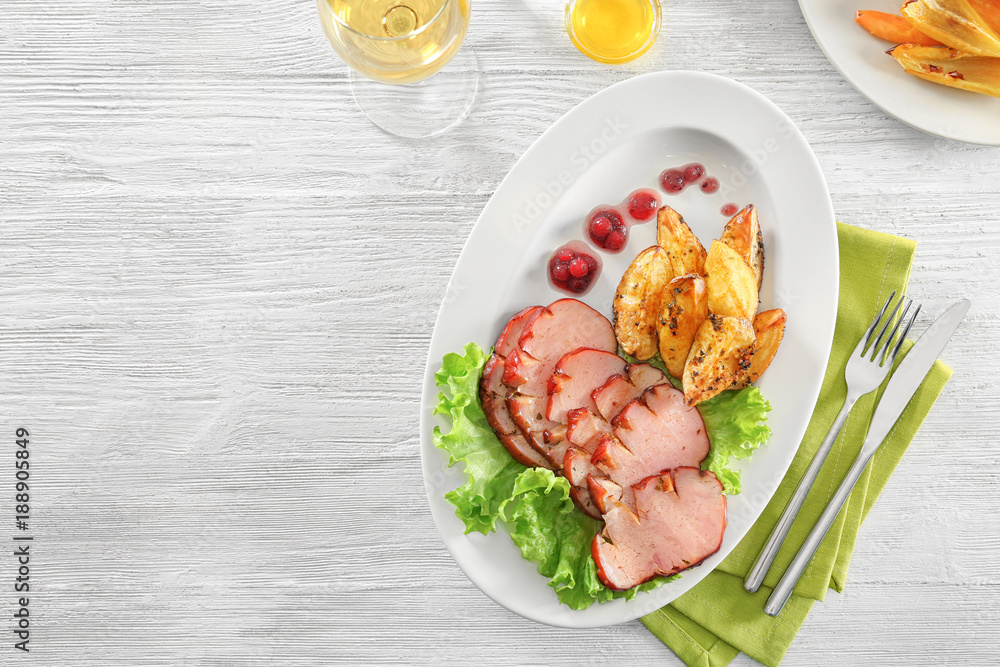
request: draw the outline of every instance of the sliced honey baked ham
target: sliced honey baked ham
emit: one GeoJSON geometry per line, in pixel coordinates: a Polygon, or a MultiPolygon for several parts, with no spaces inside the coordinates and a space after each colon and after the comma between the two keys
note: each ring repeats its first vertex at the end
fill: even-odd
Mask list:
{"type": "Polygon", "coordinates": [[[604,436],[593,454],[593,463],[613,481],[625,488],[630,487],[650,475],[658,473],[666,469],[687,466],[699,466],[709,452],[709,442],[703,419],[697,409],[687,405],[682,392],[667,384],[661,384],[646,390],[643,395],[626,406],[612,422],[614,437],[604,436]]]}
{"type": "Polygon", "coordinates": [[[528,395],[512,394],[507,399],[507,407],[512,419],[531,446],[541,455],[551,462],[550,468],[557,470],[561,467],[562,458],[565,452],[565,445],[555,451],[549,451],[562,444],[565,438],[565,428],[562,424],[548,420],[544,416],[548,398],[528,395]]]}
{"type": "Polygon", "coordinates": [[[616,352],[618,346],[611,323],[602,315],[582,302],[575,299],[561,299],[536,312],[524,328],[513,351],[508,355],[502,381],[519,394],[541,397],[548,397],[548,383],[557,363],[566,354],[582,348],[590,348],[611,353],[616,352]]]}
{"type": "Polygon", "coordinates": [[[658,369],[648,364],[633,364],[627,366],[625,373],[610,377],[591,394],[598,412],[605,420],[610,421],[616,417],[624,407],[642,395],[648,388],[660,384],[669,383],[666,375],[658,369]]]}
{"type": "Polygon", "coordinates": [[[698,564],[720,549],[726,525],[726,503],[721,484],[713,473],[692,467],[681,467],[644,479],[634,487],[636,511],[614,498],[607,498],[608,510],[604,515],[605,527],[593,540],[591,550],[601,582],[615,590],[626,590],[659,576],[671,575],[698,564]]]}
{"type": "MultiPolygon", "coordinates": [[[[545,467],[561,472],[570,443],[566,441],[566,414],[569,410],[585,406],[594,407],[591,392],[610,375],[624,371],[625,363],[615,353],[617,344],[611,323],[596,311],[576,299],[561,299],[528,315],[514,346],[505,357],[501,380],[508,390],[504,399],[506,411],[528,445],[545,460],[545,467]],[[565,356],[565,361],[556,380],[552,379],[558,365],[565,356]],[[550,409],[550,391],[556,395],[554,410],[550,409]]],[[[585,483],[571,488],[571,495],[581,509],[594,518],[600,517],[585,483]]]]}
{"type": "Polygon", "coordinates": [[[530,444],[510,415],[507,404],[511,391],[502,381],[506,358],[514,349],[525,326],[543,307],[535,306],[520,311],[511,318],[497,339],[493,353],[484,366],[479,391],[481,404],[488,422],[507,451],[519,462],[525,465],[555,468],[552,464],[534,448],[530,444]]]}
{"type": "MultiPolygon", "coordinates": [[[[508,411],[530,445],[543,455],[558,469],[565,454],[565,445],[553,452],[549,451],[564,440],[564,421],[554,421],[547,418],[550,380],[557,365],[564,356],[584,348],[609,355],[618,349],[611,324],[604,316],[580,301],[573,299],[562,299],[535,312],[525,325],[515,347],[507,357],[502,380],[512,390],[507,400],[508,411]]],[[[569,408],[565,401],[561,401],[564,410],[569,408]]]]}
{"type": "Polygon", "coordinates": [[[567,412],[568,423],[566,431],[566,438],[572,445],[581,449],[592,455],[604,436],[613,434],[613,429],[607,421],[585,408],[581,408],[567,412]]]}
{"type": "Polygon", "coordinates": [[[484,369],[481,392],[491,423],[512,455],[522,463],[547,467],[563,474],[572,485],[572,497],[584,512],[599,519],[607,496],[634,508],[633,485],[647,476],[675,466],[696,465],[707,455],[708,443],[699,412],[685,405],[681,393],[668,384],[664,373],[647,364],[628,365],[614,353],[616,343],[610,322],[588,306],[572,299],[563,299],[546,308],[527,309],[514,316],[498,340],[494,355],[484,369]],[[596,504],[590,494],[596,482],[602,502],[596,504]]]}
{"type": "Polygon", "coordinates": [[[598,408],[593,397],[595,390],[605,384],[610,378],[619,377],[626,372],[627,363],[615,353],[589,348],[582,348],[565,355],[558,361],[549,379],[548,392],[549,396],[546,415],[547,419],[562,423],[568,423],[567,413],[572,410],[586,408],[596,412],[598,408]]]}

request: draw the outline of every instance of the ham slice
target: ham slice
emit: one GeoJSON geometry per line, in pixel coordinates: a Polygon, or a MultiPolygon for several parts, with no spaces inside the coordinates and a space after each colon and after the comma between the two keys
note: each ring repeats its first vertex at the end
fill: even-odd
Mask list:
{"type": "Polygon", "coordinates": [[[568,447],[564,456],[563,469],[563,475],[569,480],[572,485],[587,489],[589,495],[588,482],[588,477],[604,477],[591,461],[591,455],[585,451],[575,447],[568,447]]]}
{"type": "Polygon", "coordinates": [[[560,472],[571,482],[571,496],[583,511],[596,518],[621,503],[631,511],[636,501],[632,485],[672,467],[695,466],[708,454],[708,439],[698,411],[684,404],[683,394],[669,385],[665,374],[647,364],[628,365],[614,353],[618,347],[610,321],[576,299],[562,299],[546,307],[528,308],[513,316],[499,337],[480,383],[480,398],[490,424],[512,456],[525,465],[540,466],[560,472]]]}
{"type": "Polygon", "coordinates": [[[574,447],[566,447],[561,473],[569,482],[571,486],[570,495],[579,508],[594,519],[601,520],[602,512],[600,507],[591,496],[589,481],[591,474],[600,474],[591,462],[589,453],[574,447]]]}
{"type": "Polygon", "coordinates": [[[517,394],[507,397],[507,407],[512,419],[526,439],[529,445],[548,460],[546,467],[556,470],[560,469],[565,450],[564,437],[565,425],[545,419],[544,414],[546,410],[547,398],[517,394]],[[550,450],[561,445],[560,449],[550,450]]]}
{"type": "Polygon", "coordinates": [[[513,419],[507,407],[507,388],[500,381],[504,361],[495,355],[485,364],[480,387],[480,397],[482,406],[487,419],[501,443],[514,459],[526,466],[555,468],[548,460],[529,443],[513,419]]]}
{"type": "Polygon", "coordinates": [[[586,514],[594,519],[601,520],[601,514],[595,503],[592,499],[586,487],[575,486],[571,486],[570,493],[570,497],[579,508],[586,514]]]}
{"type": "Polygon", "coordinates": [[[608,378],[606,382],[595,390],[592,396],[599,415],[610,421],[616,417],[625,406],[642,395],[648,388],[660,384],[668,383],[668,379],[663,372],[648,364],[634,364],[626,367],[626,373],[608,378]]]}
{"type": "Polygon", "coordinates": [[[615,590],[626,590],[658,576],[671,575],[698,564],[720,549],[726,522],[726,503],[721,484],[713,473],[690,467],[681,467],[643,480],[634,487],[636,511],[614,498],[606,498],[608,507],[604,515],[605,529],[593,539],[591,549],[601,582],[615,590]]]}
{"type": "Polygon", "coordinates": [[[563,356],[580,348],[589,348],[614,353],[617,349],[617,342],[611,322],[595,310],[575,299],[561,299],[535,313],[527,323],[518,340],[516,348],[508,355],[502,381],[519,394],[540,397],[548,397],[548,383],[556,365],[563,356]]]}
{"type": "MultiPolygon", "coordinates": [[[[624,494],[624,489],[602,475],[588,475],[587,480],[588,490],[594,503],[598,510],[602,515],[607,512],[611,504],[612,500],[620,500],[624,494]]],[[[634,492],[630,489],[630,494],[634,492]]]]}
{"type": "Polygon", "coordinates": [[[595,403],[592,394],[612,377],[619,377],[626,372],[626,362],[615,353],[589,348],[582,348],[564,355],[557,363],[548,382],[548,401],[546,418],[552,421],[563,423],[568,423],[567,412],[585,407],[596,413],[598,407],[595,403]]]}
{"type": "MultiPolygon", "coordinates": [[[[576,485],[585,486],[580,477],[586,475],[601,483],[598,496],[593,498],[596,507],[603,512],[603,497],[609,495],[634,508],[633,484],[667,469],[683,466],[698,466],[708,453],[709,443],[700,413],[685,403],[683,393],[669,384],[657,384],[644,391],[640,397],[631,401],[612,422],[614,427],[602,418],[585,409],[570,410],[566,438],[572,447],[591,454],[591,467],[586,468],[574,457],[575,466],[568,478],[576,485]],[[602,485],[604,477],[611,481],[613,485],[602,485]]],[[[644,364],[631,367],[640,385],[666,378],[662,372],[644,364]],[[638,368],[644,365],[648,370],[638,368]]],[[[635,392],[635,387],[629,379],[627,392],[635,392]]],[[[607,388],[614,384],[613,378],[601,388],[607,388]]],[[[588,483],[587,489],[593,496],[594,489],[588,483]]]]}
{"type": "Polygon", "coordinates": [[[613,434],[612,427],[603,419],[585,408],[568,411],[567,416],[568,424],[566,430],[566,438],[572,445],[585,451],[592,455],[604,436],[613,434]]]}
{"type": "Polygon", "coordinates": [[[488,422],[500,441],[515,460],[527,466],[554,467],[542,454],[532,447],[511,416],[507,406],[510,390],[502,381],[506,358],[515,348],[518,339],[523,331],[525,326],[542,308],[538,305],[523,310],[513,316],[499,336],[494,347],[494,352],[484,367],[479,389],[481,404],[488,422]]]}
{"type": "MultiPolygon", "coordinates": [[[[565,422],[547,419],[550,379],[562,357],[586,347],[596,353],[609,355],[618,347],[609,321],[587,305],[575,299],[560,299],[546,308],[539,308],[526,322],[515,346],[507,357],[501,381],[512,390],[506,401],[508,411],[528,443],[547,459],[554,470],[561,468],[567,445],[564,444],[565,422]]],[[[569,384],[565,395],[560,401],[563,410],[574,407],[568,399],[569,384]]],[[[581,373],[587,368],[587,363],[577,363],[581,373]]],[[[608,364],[609,360],[602,356],[600,363],[608,364]]]]}
{"type": "Polygon", "coordinates": [[[594,453],[593,461],[608,477],[622,487],[630,487],[650,475],[655,475],[666,469],[688,466],[697,467],[708,454],[709,441],[702,418],[697,409],[686,404],[683,393],[670,385],[661,384],[646,390],[640,398],[633,401],[612,421],[614,437],[604,436],[594,453]]]}

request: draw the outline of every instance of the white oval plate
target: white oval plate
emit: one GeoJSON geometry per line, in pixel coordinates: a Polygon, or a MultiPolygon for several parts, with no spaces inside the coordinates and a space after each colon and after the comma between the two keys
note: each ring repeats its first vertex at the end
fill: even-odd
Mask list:
{"type": "Polygon", "coordinates": [[[875,10],[899,14],[900,0],[799,0],[801,11],[816,41],[829,60],[857,90],[885,112],[914,127],[934,135],[965,142],[1000,146],[1000,98],[977,94],[926,81],[905,72],[893,58],[885,53],[893,45],[871,35],[854,21],[857,9],[875,10]]]}
{"type": "MultiPolygon", "coordinates": [[[[819,164],[803,136],[780,110],[760,94],[731,80],[705,73],[665,72],[644,75],[619,83],[587,99],[547,130],[514,166],[481,213],[457,264],[432,337],[421,403],[421,445],[423,470],[433,516],[447,548],[465,573],[488,596],[511,611],[540,622],[565,627],[597,627],[632,620],[672,601],[707,575],[739,542],[768,502],[788,468],[806,428],[820,389],[832,341],[838,298],[838,247],[831,201],[819,164]],[[742,494],[729,498],[728,525],[720,551],[677,581],[629,601],[615,600],[577,612],[561,604],[533,564],[522,558],[503,528],[491,535],[463,534],[464,527],[443,495],[465,482],[461,464],[449,470],[446,455],[432,444],[432,426],[450,427],[432,413],[437,393],[433,377],[445,353],[459,351],[471,340],[488,350],[508,318],[526,305],[550,303],[563,296],[547,283],[546,262],[552,251],[567,240],[583,238],[583,217],[598,204],[616,204],[638,187],[657,188],[657,177],[664,168],[699,161],[724,184],[716,195],[706,195],[696,187],[663,199],[681,213],[704,243],[720,236],[726,219],[719,210],[727,202],[757,205],[766,247],[765,277],[761,292],[762,309],[780,307],[788,313],[788,324],[781,350],[759,385],[774,407],[768,419],[774,436],[744,468],[742,494]]],[[[638,251],[655,243],[655,222],[632,227],[627,248],[618,255],[602,254],[605,266],[596,286],[583,300],[609,317],[616,283],[638,251]]]]}

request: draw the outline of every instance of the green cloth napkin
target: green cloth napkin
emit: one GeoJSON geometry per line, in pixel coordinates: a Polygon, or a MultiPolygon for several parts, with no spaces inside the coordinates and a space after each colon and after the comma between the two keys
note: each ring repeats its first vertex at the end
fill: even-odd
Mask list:
{"type": "Polygon", "coordinates": [[[762,606],[855,460],[877,402],[875,394],[859,399],[758,593],[745,592],[742,582],[847,397],[844,371],[848,358],[879,307],[893,290],[905,291],[917,244],[905,239],[838,223],[840,258],[840,290],[837,321],[832,350],[817,405],[801,445],[779,489],[753,528],[717,569],[675,602],[642,618],[643,624],[690,666],[726,666],[740,651],[768,666],[779,664],[815,601],[822,601],[828,588],[842,591],[860,525],[867,515],[950,376],[952,371],[938,360],[869,465],[778,618],[766,616],[762,606]]]}

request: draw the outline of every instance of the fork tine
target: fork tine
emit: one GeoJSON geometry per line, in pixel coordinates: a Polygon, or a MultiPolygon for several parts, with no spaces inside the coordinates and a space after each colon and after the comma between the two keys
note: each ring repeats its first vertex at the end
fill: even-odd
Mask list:
{"type": "MultiPolygon", "coordinates": [[[[889,326],[893,321],[901,305],[905,299],[905,296],[901,296],[892,312],[885,321],[885,322],[875,342],[870,349],[872,353],[871,358],[874,361],[881,352],[880,346],[881,346],[884,336],[889,326]]],[[[890,342],[886,340],[887,348],[890,342]]]]}
{"type": "Polygon", "coordinates": [[[892,363],[902,346],[910,329],[915,321],[921,309],[921,305],[918,304],[913,314],[903,330],[895,347],[890,358],[890,363],[892,363]]]}
{"type": "Polygon", "coordinates": [[[862,355],[867,348],[873,333],[897,291],[894,290],[883,305],[879,312],[861,338],[854,352],[855,355],[862,355]]]}
{"type": "Polygon", "coordinates": [[[906,316],[913,304],[912,299],[904,298],[900,301],[905,300],[906,304],[901,313],[887,339],[884,349],[878,353],[878,362],[880,366],[885,364],[887,359],[891,361],[895,355],[895,350],[898,349],[898,342],[896,336],[906,319],[906,316]]]}

